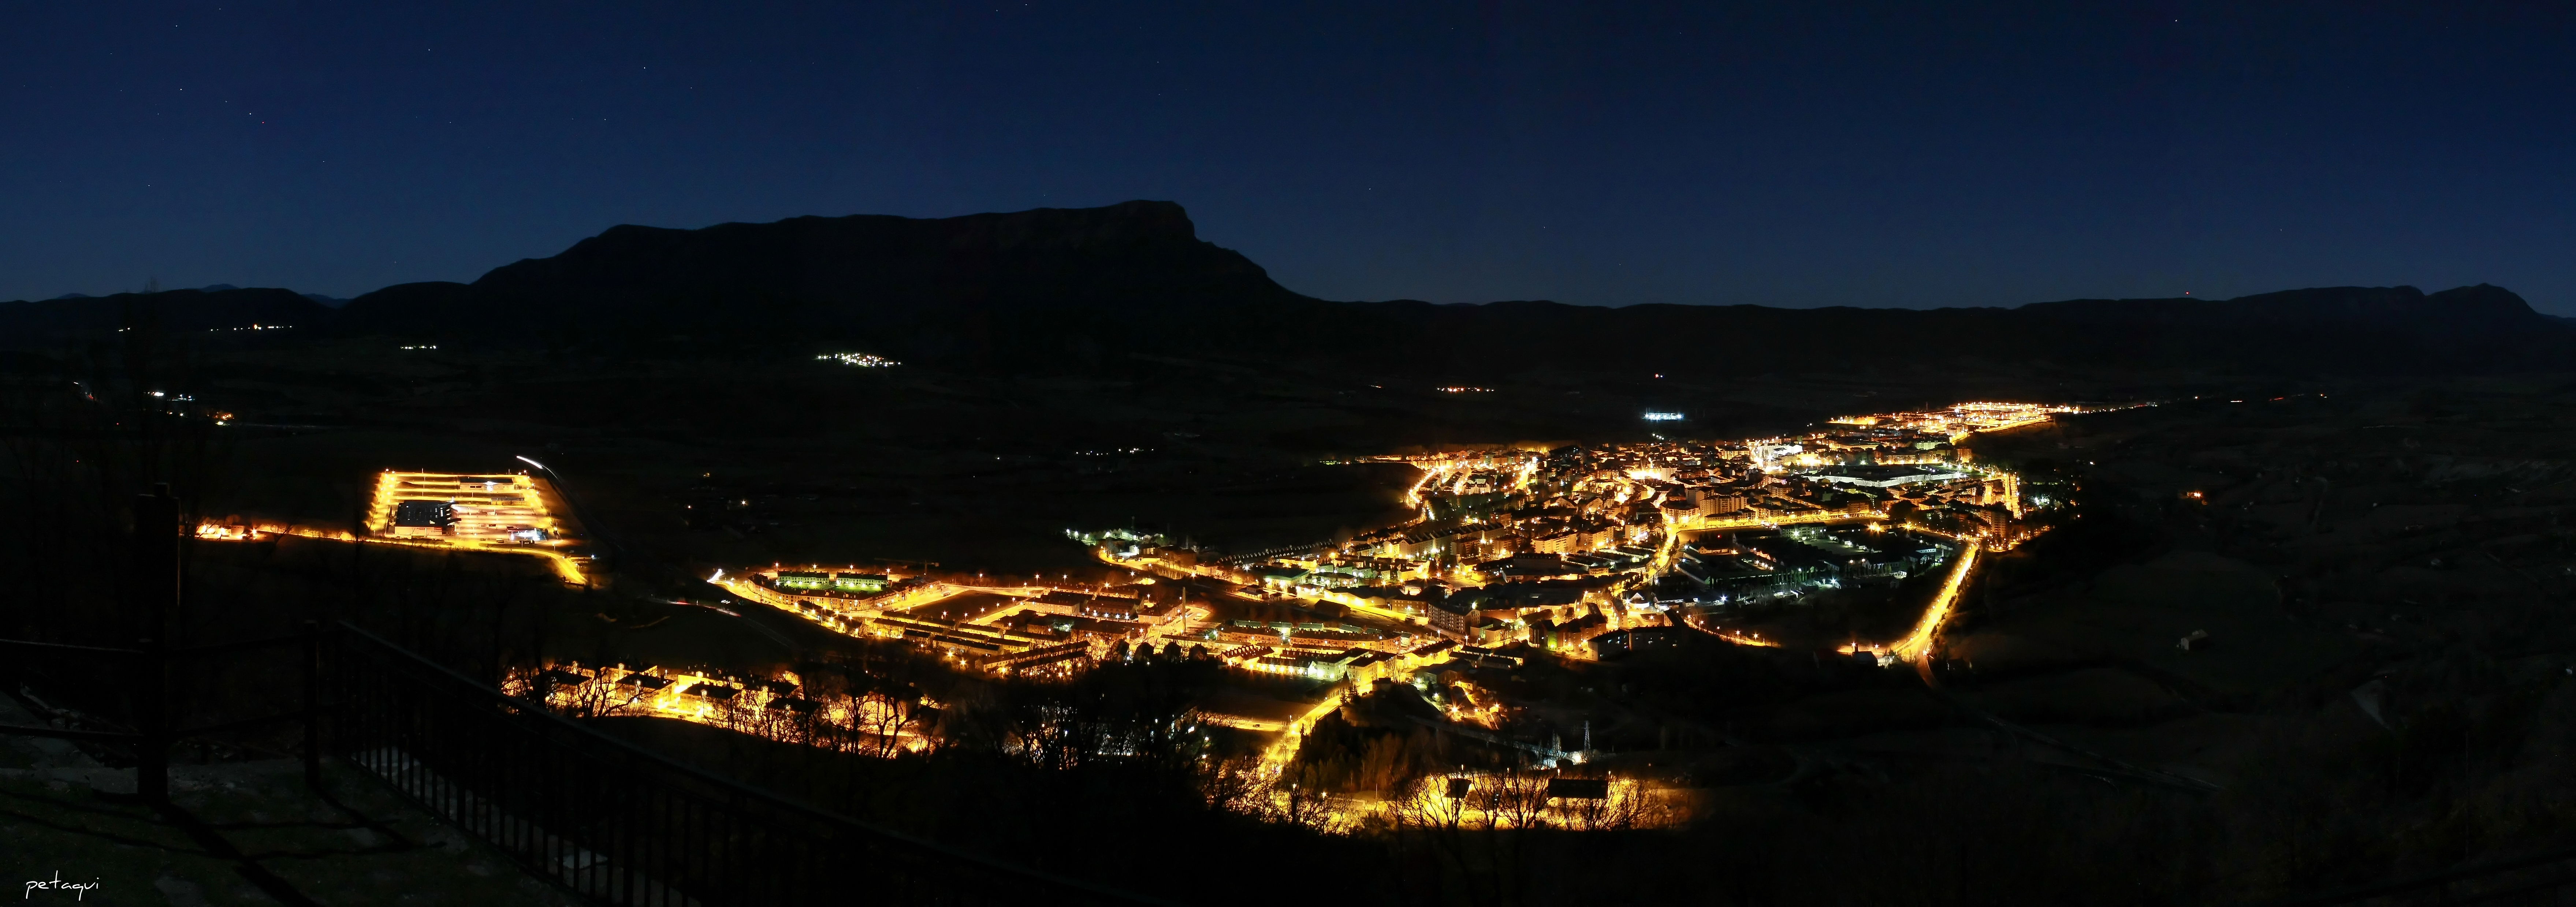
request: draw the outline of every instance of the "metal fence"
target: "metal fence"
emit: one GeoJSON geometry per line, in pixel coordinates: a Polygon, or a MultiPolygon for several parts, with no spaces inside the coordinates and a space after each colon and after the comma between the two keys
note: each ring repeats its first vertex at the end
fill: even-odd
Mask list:
{"type": "Polygon", "coordinates": [[[532,871],[595,901],[616,905],[767,905],[854,902],[956,905],[1045,903],[1070,905],[1151,903],[1145,899],[947,848],[830,813],[691,768],[555,716],[538,705],[514,699],[363,631],[343,625],[326,669],[334,700],[325,745],[333,754],[376,775],[432,812],[496,846],[532,871]]]}
{"type": "Polygon", "coordinates": [[[184,647],[173,646],[169,633],[180,590],[180,541],[188,535],[177,499],[162,485],[134,502],[133,556],[127,579],[135,619],[135,646],[95,646],[36,640],[0,639],[0,681],[22,696],[42,692],[78,708],[46,708],[40,725],[0,724],[0,736],[44,737],[111,746],[130,753],[136,766],[136,793],[149,804],[168,806],[169,766],[173,748],[189,740],[232,735],[268,725],[300,722],[305,735],[301,751],[308,782],[319,783],[320,765],[315,737],[320,629],[309,621],[300,633],[184,647]],[[301,680],[294,709],[279,711],[280,686],[292,679],[301,680]],[[219,678],[234,680],[230,695],[205,696],[219,678]],[[182,695],[173,678],[183,673],[193,695],[182,695]]]}
{"type": "Polygon", "coordinates": [[[2576,848],[2563,848],[2473,864],[2318,896],[2277,902],[2270,907],[2428,907],[2432,905],[2492,905],[2502,907],[2576,907],[2576,848]]]}

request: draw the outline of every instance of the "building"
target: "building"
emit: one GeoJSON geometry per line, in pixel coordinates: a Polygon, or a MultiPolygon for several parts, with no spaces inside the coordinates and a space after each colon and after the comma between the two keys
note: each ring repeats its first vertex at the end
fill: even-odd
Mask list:
{"type": "Polygon", "coordinates": [[[1294,588],[1305,579],[1310,571],[1302,568],[1278,566],[1261,566],[1248,571],[1263,588],[1284,592],[1294,588]]]}
{"type": "Polygon", "coordinates": [[[365,524],[369,532],[397,538],[431,537],[469,545],[494,544],[537,544],[562,536],[562,527],[549,511],[537,478],[519,474],[450,474],[381,472],[365,524]]]}
{"type": "Polygon", "coordinates": [[[444,536],[451,531],[456,521],[454,506],[449,502],[424,500],[405,500],[397,502],[391,522],[391,534],[397,537],[432,535],[444,536]]]}
{"type": "Polygon", "coordinates": [[[894,580],[885,574],[845,572],[777,570],[773,578],[773,585],[783,591],[795,592],[820,591],[873,594],[885,591],[894,580]]]}
{"type": "Polygon", "coordinates": [[[1697,512],[1703,516],[1713,517],[1739,513],[1747,509],[1748,505],[1746,497],[1739,493],[1706,493],[1698,496],[1697,512]]]}
{"type": "Polygon", "coordinates": [[[1474,616],[1469,600],[1462,598],[1444,597],[1429,602],[1428,623],[1436,633],[1453,640],[1466,640],[1470,638],[1469,629],[1474,616]]]}
{"type": "Polygon", "coordinates": [[[1964,479],[1970,476],[1966,472],[1934,466],[1866,466],[1853,465],[1835,467],[1811,473],[1810,477],[1818,481],[1871,488],[1891,488],[1903,485],[1964,479]]]}

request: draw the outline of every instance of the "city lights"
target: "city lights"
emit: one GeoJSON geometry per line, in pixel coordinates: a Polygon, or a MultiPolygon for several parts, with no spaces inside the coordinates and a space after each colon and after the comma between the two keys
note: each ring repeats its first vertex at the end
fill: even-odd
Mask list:
{"type": "MultiPolygon", "coordinates": [[[[1022,580],[779,563],[718,568],[706,580],[741,601],[776,609],[838,634],[917,647],[956,667],[1016,678],[1067,678],[1117,660],[1187,653],[1244,673],[1363,692],[1381,680],[1414,685],[1472,670],[1518,671],[1540,656],[1575,660],[1673,644],[1657,634],[1702,634],[1733,645],[1772,649],[1836,645],[1782,633],[1737,609],[1798,607],[1809,595],[1945,571],[1909,634],[1890,642],[1841,644],[1845,653],[1878,655],[1881,664],[1927,661],[1982,553],[2009,549],[2046,528],[2025,522],[2020,477],[1957,446],[1967,435],[2040,423],[2072,408],[1973,402],[1930,412],[1839,417],[1812,434],[1727,441],[1659,440],[1528,449],[1471,449],[1360,458],[1361,462],[1404,462],[1419,473],[1403,497],[1410,519],[1316,543],[1234,554],[1195,547],[1171,535],[1130,529],[1064,531],[1123,575],[1108,583],[1037,572],[1022,580]]],[[[555,553],[558,533],[535,476],[386,473],[367,523],[374,542],[555,553]]],[[[780,735],[761,709],[786,698],[749,681],[593,667],[557,673],[585,709],[612,698],[621,710],[780,735]]],[[[1293,715],[1202,712],[1193,720],[1274,736],[1259,750],[1259,775],[1283,780],[1318,723],[1344,704],[1329,692],[1293,715]]],[[[1443,704],[1450,726],[1531,751],[1547,765],[1586,762],[1586,754],[1507,739],[1510,694],[1479,686],[1481,702],[1443,704]]],[[[204,537],[251,541],[277,527],[205,527],[204,537]]],[[[1336,814],[1350,820],[1369,807],[1341,803],[1336,814]]],[[[1648,420],[1683,421],[1682,412],[1651,411],[1648,420]]],[[[1079,451],[1130,457],[1143,447],[1079,451]]],[[[834,715],[861,707],[803,705],[834,715]]]]}

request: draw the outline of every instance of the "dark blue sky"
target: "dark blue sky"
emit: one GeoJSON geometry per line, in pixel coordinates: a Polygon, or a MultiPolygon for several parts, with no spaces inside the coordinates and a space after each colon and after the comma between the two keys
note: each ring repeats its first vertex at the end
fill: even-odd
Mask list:
{"type": "Polygon", "coordinates": [[[0,299],[224,282],[350,295],[393,282],[472,277],[625,222],[682,227],[809,214],[943,215],[1158,198],[1186,204],[1205,238],[1248,254],[1290,288],[1324,298],[1908,306],[2002,304],[2085,296],[2232,295],[2311,285],[2500,283],[2550,311],[2576,313],[2576,32],[2565,4],[2153,3],[1623,6],[1517,2],[1313,5],[1198,2],[1110,9],[1075,4],[255,3],[11,3],[0,22],[0,299]]]}

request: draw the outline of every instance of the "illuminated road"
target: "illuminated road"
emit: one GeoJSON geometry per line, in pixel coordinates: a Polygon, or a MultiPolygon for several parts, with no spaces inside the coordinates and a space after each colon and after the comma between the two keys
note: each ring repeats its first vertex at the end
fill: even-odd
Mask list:
{"type": "Polygon", "coordinates": [[[1981,549],[1975,541],[1965,543],[1945,582],[1928,607],[1913,632],[1891,648],[1896,655],[1917,665],[1918,669],[1928,673],[1929,657],[1938,634],[1952,613],[1960,591],[1971,572],[1981,549]]]}
{"type": "Polygon", "coordinates": [[[1760,639],[1758,636],[1752,636],[1728,632],[1720,631],[1713,634],[1734,644],[1755,647],[1781,647],[1779,642],[1760,639]]]}
{"type": "Polygon", "coordinates": [[[1905,637],[1891,644],[1863,646],[1848,644],[1838,648],[1842,653],[1871,652],[1891,654],[1914,665],[1927,684],[1938,686],[1930,669],[1930,655],[1939,634],[1954,611],[1958,596],[1983,549],[1976,539],[1957,539],[1963,545],[1941,587],[1929,603],[1913,630],[1905,637]]]}
{"type": "Polygon", "coordinates": [[[568,584],[587,585],[588,580],[575,557],[553,550],[522,545],[505,545],[450,541],[428,541],[375,537],[360,537],[348,532],[329,532],[301,527],[265,526],[249,529],[222,526],[209,523],[198,526],[196,538],[208,541],[255,541],[267,535],[285,535],[304,538],[428,549],[534,556],[547,559],[559,576],[568,584]]]}
{"type": "Polygon", "coordinates": [[[1259,768],[1265,777],[1278,777],[1298,751],[1304,735],[1311,730],[1316,721],[1338,709],[1342,703],[1336,689],[1304,713],[1286,723],[1286,730],[1263,751],[1259,768]]]}

